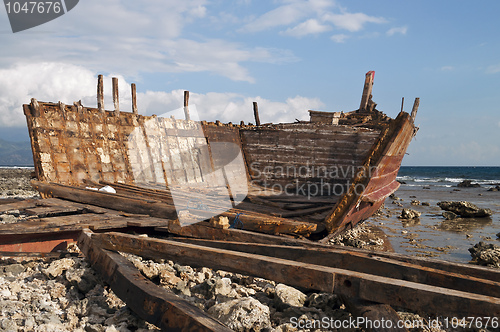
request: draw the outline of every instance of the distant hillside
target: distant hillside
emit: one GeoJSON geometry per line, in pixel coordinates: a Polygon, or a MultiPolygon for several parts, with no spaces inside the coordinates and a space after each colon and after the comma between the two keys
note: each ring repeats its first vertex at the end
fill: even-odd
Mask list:
{"type": "Polygon", "coordinates": [[[0,139],[0,166],[33,166],[33,160],[30,142],[11,142],[4,140],[0,139]]]}

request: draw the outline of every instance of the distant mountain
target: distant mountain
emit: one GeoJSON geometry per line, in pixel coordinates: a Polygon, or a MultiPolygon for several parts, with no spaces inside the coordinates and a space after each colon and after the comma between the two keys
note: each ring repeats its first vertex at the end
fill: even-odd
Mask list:
{"type": "Polygon", "coordinates": [[[0,166],[34,166],[30,142],[12,142],[0,139],[0,166]]]}

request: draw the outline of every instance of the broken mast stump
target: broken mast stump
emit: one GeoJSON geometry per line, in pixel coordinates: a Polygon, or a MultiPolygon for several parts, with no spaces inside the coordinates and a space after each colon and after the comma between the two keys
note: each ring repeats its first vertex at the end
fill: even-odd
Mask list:
{"type": "Polygon", "coordinates": [[[412,109],[411,116],[412,119],[415,120],[416,116],[419,106],[419,98],[417,98],[419,97],[415,98],[414,104],[412,109]]]}
{"type": "Polygon", "coordinates": [[[104,94],[103,89],[104,91],[103,84],[103,75],[98,75],[97,95],[97,104],[99,112],[104,113],[105,110],[104,105],[104,94]]]}
{"type": "Polygon", "coordinates": [[[138,114],[137,102],[136,95],[136,84],[134,83],[131,84],[132,103],[132,111],[134,114],[138,114]]]}
{"type": "Polygon", "coordinates": [[[366,73],[365,80],[362,97],[359,110],[361,111],[366,109],[368,105],[368,102],[370,98],[372,90],[374,79],[375,71],[370,71],[366,73]]]}
{"type": "Polygon", "coordinates": [[[184,108],[185,120],[190,120],[189,107],[188,108],[189,102],[189,91],[184,91],[184,108]]]}
{"type": "Polygon", "coordinates": [[[253,107],[255,122],[256,122],[256,126],[260,126],[260,119],[258,111],[258,106],[257,102],[253,102],[253,107]]]}
{"type": "Polygon", "coordinates": [[[119,107],[119,102],[118,83],[118,78],[114,77],[112,79],[112,88],[114,108],[115,115],[119,115],[120,112],[119,107]]]}

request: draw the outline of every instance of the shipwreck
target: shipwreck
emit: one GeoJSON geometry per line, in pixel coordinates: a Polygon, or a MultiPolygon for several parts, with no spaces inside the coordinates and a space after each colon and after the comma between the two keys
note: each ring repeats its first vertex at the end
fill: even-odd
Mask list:
{"type": "MultiPolygon", "coordinates": [[[[352,113],[309,111],[311,120],[285,124],[261,124],[257,104],[253,105],[255,124],[209,122],[196,120],[189,107],[189,92],[185,92],[181,118],[138,115],[135,87],[132,83],[132,112],[123,112],[119,106],[117,79],[113,79],[113,111],[104,110],[102,75],[98,78],[97,108],[84,107],[79,101],[71,105],[33,100],[23,107],[30,135],[35,168],[33,184],[43,198],[0,202],[0,212],[18,210],[30,217],[25,220],[0,226],[0,255],[56,255],[75,242],[110,287],[139,316],[164,330],[201,331],[229,331],[227,327],[174,293],[158,286],[141,274],[120,252],[126,252],[153,259],[170,259],[181,264],[202,266],[270,279],[306,289],[339,294],[353,316],[390,320],[396,326],[399,317],[393,307],[454,317],[498,316],[500,312],[499,270],[388,253],[333,246],[327,243],[331,237],[369,218],[399,186],[396,177],[407,148],[418,129],[414,123],[419,103],[417,98],[410,113],[402,111],[393,119],[378,111],[371,95],[375,72],[367,72],[360,107],[352,113]]],[[[392,330],[407,331],[403,327],[392,330]]]]}
{"type": "Polygon", "coordinates": [[[37,181],[33,184],[44,197],[57,197],[124,211],[171,219],[168,227],[183,234],[200,223],[224,224],[216,216],[228,217],[226,224],[240,229],[275,234],[292,234],[323,241],[370,217],[399,186],[396,177],[407,148],[417,129],[414,124],[419,102],[417,98],[410,114],[402,111],[394,120],[378,111],[371,95],[374,74],[371,70],[366,76],[360,108],[352,113],[309,111],[311,120],[282,124],[260,124],[256,102],[254,108],[256,124],[229,124],[191,120],[189,110],[189,92],[185,92],[184,119],[138,115],[133,84],[133,112],[120,112],[116,82],[114,89],[114,111],[104,111],[101,75],[98,86],[98,108],[83,107],[80,102],[70,106],[60,103],[47,103],[34,100],[24,107],[31,139],[37,181]],[[90,190],[110,186],[116,192],[112,194],[90,190]]]}

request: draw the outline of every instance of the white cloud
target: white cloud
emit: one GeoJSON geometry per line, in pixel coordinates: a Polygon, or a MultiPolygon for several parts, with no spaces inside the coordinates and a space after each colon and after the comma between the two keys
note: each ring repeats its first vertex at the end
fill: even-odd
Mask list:
{"type": "MultiPolygon", "coordinates": [[[[22,104],[29,104],[32,97],[41,101],[54,102],[61,101],[66,104],[70,104],[81,99],[84,106],[96,106],[96,97],[97,75],[91,71],[82,67],[61,63],[47,63],[19,64],[8,69],[0,69],[0,126],[25,126],[26,122],[22,109],[22,104]]],[[[119,78],[120,96],[124,96],[121,108],[127,105],[126,95],[130,95],[130,88],[121,75],[112,75],[119,78]]],[[[105,76],[105,102],[111,106],[111,76],[105,76]]],[[[127,101],[130,105],[130,96],[127,101]]]]}
{"type": "Polygon", "coordinates": [[[396,34],[406,35],[408,29],[407,26],[404,26],[400,27],[395,27],[390,29],[385,33],[389,36],[392,36],[396,34]]]}
{"type": "Polygon", "coordinates": [[[277,63],[297,60],[286,50],[267,49],[255,47],[248,47],[242,44],[219,39],[207,39],[199,35],[194,38],[183,38],[185,26],[196,24],[209,24],[210,20],[207,13],[206,0],[188,0],[184,1],[164,0],[134,1],[114,0],[104,1],[89,0],[79,3],[75,9],[61,17],[38,28],[15,34],[5,34],[2,38],[2,56],[0,60],[0,67],[8,67],[22,59],[26,62],[58,62],[71,63],[104,72],[116,71],[128,76],[138,76],[139,72],[209,72],[237,81],[255,82],[253,78],[244,65],[245,62],[262,62],[277,63]]]}
{"type": "MultiPolygon", "coordinates": [[[[253,102],[257,101],[260,112],[260,118],[262,123],[271,122],[277,123],[282,122],[293,122],[297,119],[304,120],[308,119],[309,115],[307,111],[310,109],[319,109],[325,106],[318,98],[309,98],[301,96],[296,96],[287,100],[282,102],[265,99],[258,96],[254,97],[250,97],[235,93],[222,93],[210,92],[205,94],[201,94],[190,92],[190,105],[194,105],[197,111],[200,120],[212,121],[219,120],[223,122],[229,122],[238,123],[242,121],[254,123],[253,112],[253,102]]],[[[176,90],[169,92],[159,92],[149,91],[138,95],[138,106],[140,113],[153,114],[158,114],[164,116],[170,116],[169,111],[178,110],[183,104],[183,90],[176,90]]]]}
{"type": "MultiPolygon", "coordinates": [[[[31,97],[41,101],[54,102],[61,101],[66,104],[71,104],[75,101],[82,100],[83,105],[89,107],[96,107],[96,96],[97,74],[89,69],[79,66],[61,63],[34,63],[32,64],[19,64],[8,69],[0,69],[0,127],[14,127],[25,126],[26,121],[22,111],[22,105],[30,103],[31,97]]],[[[217,120],[228,122],[238,123],[242,120],[249,122],[254,122],[252,108],[253,101],[258,101],[262,122],[292,122],[296,119],[308,119],[307,109],[321,109],[324,105],[319,99],[297,96],[281,102],[268,100],[258,96],[252,97],[234,93],[221,93],[211,92],[204,94],[190,93],[190,104],[195,105],[202,120],[213,121],[217,120]]],[[[137,94],[139,113],[148,115],[155,114],[160,115],[166,112],[180,108],[183,104],[183,90],[175,90],[170,92],[149,91],[137,94]]],[[[130,85],[122,76],[112,75],[119,78],[120,109],[124,111],[130,111],[131,107],[130,85]]],[[[105,109],[112,109],[111,85],[111,76],[104,76],[105,109]]]]}
{"type": "Polygon", "coordinates": [[[453,66],[444,66],[439,69],[442,71],[451,71],[455,70],[455,67],[453,66]]]}
{"type": "Polygon", "coordinates": [[[340,14],[326,13],[323,17],[324,21],[333,23],[337,28],[343,29],[351,32],[355,32],[359,31],[363,29],[366,23],[374,23],[379,24],[388,22],[384,18],[380,17],[375,17],[362,13],[350,13],[344,12],[340,14]]]}
{"type": "Polygon", "coordinates": [[[332,36],[329,38],[335,42],[340,43],[344,43],[349,37],[348,35],[344,34],[337,34],[332,36]]]}
{"type": "Polygon", "coordinates": [[[254,32],[263,31],[272,28],[294,24],[305,18],[316,15],[325,11],[329,8],[335,6],[335,2],[328,0],[284,0],[282,5],[263,14],[242,27],[241,31],[250,32],[254,32]]]}
{"type": "Polygon", "coordinates": [[[321,24],[315,19],[310,19],[292,28],[290,28],[283,32],[283,34],[292,36],[297,37],[302,37],[306,35],[313,34],[318,34],[327,31],[331,30],[331,26],[321,24]]]}
{"type": "MultiPolygon", "coordinates": [[[[283,0],[284,4],[276,8],[269,11],[245,24],[240,31],[249,32],[257,32],[266,30],[277,27],[295,25],[282,32],[283,34],[301,37],[308,34],[321,33],[332,29],[331,24],[340,29],[355,32],[362,30],[367,23],[374,23],[379,24],[388,22],[384,18],[371,16],[363,13],[349,13],[346,9],[339,6],[334,1],[324,0],[283,0]],[[335,8],[339,13],[331,11],[335,8]],[[297,25],[299,21],[305,21],[297,25]]],[[[404,33],[403,28],[394,32],[404,33]]]]}
{"type": "Polygon", "coordinates": [[[498,122],[498,127],[500,127],[500,122],[498,122]]]}
{"type": "Polygon", "coordinates": [[[500,64],[495,64],[497,65],[492,65],[487,68],[486,71],[489,74],[495,74],[500,72],[500,64]]]}

